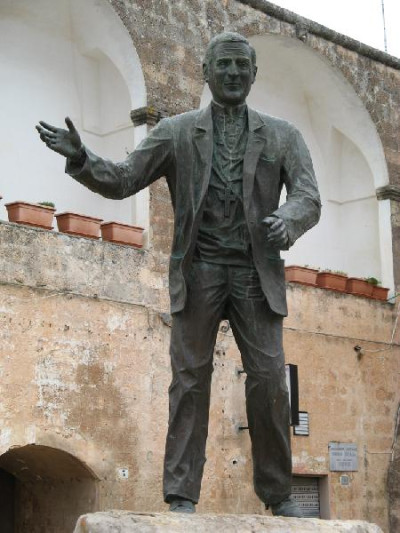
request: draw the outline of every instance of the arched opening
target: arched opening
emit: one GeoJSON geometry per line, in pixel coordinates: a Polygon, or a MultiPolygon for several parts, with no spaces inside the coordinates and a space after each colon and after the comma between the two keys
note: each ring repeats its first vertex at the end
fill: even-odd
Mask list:
{"type": "MultiPolygon", "coordinates": [[[[375,189],[388,183],[388,173],[381,142],[371,118],[362,102],[344,76],[325,60],[298,40],[274,35],[255,36],[250,39],[257,52],[258,75],[248,99],[249,105],[255,109],[290,121],[301,131],[311,152],[321,192],[323,206],[321,222],[298,241],[292,249],[283,254],[288,264],[299,264],[344,271],[350,275],[364,277],[373,276],[381,280],[385,286],[393,287],[393,273],[391,239],[390,210],[376,199],[375,189]]],[[[210,95],[207,87],[202,96],[202,106],[209,102],[210,95]]]]}
{"type": "Polygon", "coordinates": [[[2,533],[21,533],[29,531],[31,533],[70,533],[74,528],[77,519],[80,515],[97,510],[96,493],[96,476],[82,462],[72,455],[61,450],[41,445],[28,445],[21,447],[15,447],[0,456],[0,485],[2,497],[2,503],[0,507],[0,521],[2,533]]]}
{"type": "MultiPolygon", "coordinates": [[[[44,148],[33,126],[41,119],[63,128],[65,115],[69,115],[76,125],[88,147],[103,156],[117,161],[124,159],[140,140],[140,132],[135,131],[130,118],[130,110],[146,105],[146,89],[140,61],[128,32],[115,12],[106,0],[60,0],[56,2],[49,0],[3,0],[0,9],[0,50],[3,115],[3,127],[0,136],[0,152],[3,168],[0,190],[5,202],[17,200],[54,202],[58,211],[70,210],[110,220],[147,225],[147,202],[138,202],[137,198],[118,201],[104,199],[81,186],[64,173],[64,158],[44,148]]],[[[0,218],[6,218],[5,208],[1,206],[0,218]]]]}

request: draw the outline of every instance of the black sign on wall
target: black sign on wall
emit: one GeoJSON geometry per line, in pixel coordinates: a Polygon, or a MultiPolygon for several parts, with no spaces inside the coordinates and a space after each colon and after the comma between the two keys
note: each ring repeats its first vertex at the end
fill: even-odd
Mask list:
{"type": "Polygon", "coordinates": [[[290,424],[291,426],[299,425],[299,397],[298,374],[298,366],[291,364],[286,364],[286,380],[289,394],[290,410],[291,419],[290,424]]]}

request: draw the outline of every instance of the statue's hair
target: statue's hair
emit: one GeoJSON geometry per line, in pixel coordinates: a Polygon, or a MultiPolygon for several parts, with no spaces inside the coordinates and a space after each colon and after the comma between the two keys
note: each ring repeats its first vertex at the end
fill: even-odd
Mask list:
{"type": "Polygon", "coordinates": [[[254,67],[256,64],[256,53],[254,48],[246,38],[240,34],[235,32],[225,32],[215,35],[210,41],[206,50],[204,60],[204,64],[209,65],[213,57],[214,50],[217,45],[222,43],[229,42],[240,42],[245,44],[249,47],[251,55],[252,62],[254,67]]]}

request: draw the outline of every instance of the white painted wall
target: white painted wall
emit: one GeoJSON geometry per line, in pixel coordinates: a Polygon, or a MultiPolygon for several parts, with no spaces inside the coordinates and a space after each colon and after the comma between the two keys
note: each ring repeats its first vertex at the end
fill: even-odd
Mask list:
{"type": "MultiPolygon", "coordinates": [[[[250,39],[257,52],[258,75],[248,99],[249,106],[261,111],[290,121],[301,131],[310,150],[320,188],[323,206],[321,222],[295,243],[293,248],[284,254],[287,264],[299,264],[344,271],[353,276],[374,276],[381,280],[385,286],[393,287],[393,267],[392,260],[390,214],[389,209],[379,208],[375,193],[376,188],[388,183],[388,175],[381,142],[371,119],[361,101],[345,78],[328,63],[298,40],[271,35],[266,35],[250,39]]],[[[205,106],[212,98],[206,86],[200,106],[205,106]]]]}
{"type": "Polygon", "coordinates": [[[0,7],[0,74],[2,117],[0,132],[0,155],[2,162],[2,172],[0,178],[0,194],[4,195],[0,209],[0,218],[8,218],[3,204],[14,200],[39,201],[53,201],[58,211],[71,210],[111,220],[116,220],[129,223],[136,222],[148,227],[148,193],[144,192],[137,198],[120,201],[107,200],[81,186],[64,173],[64,158],[48,150],[40,140],[34,127],[40,119],[63,128],[65,115],[69,115],[81,133],[83,141],[94,151],[113,160],[121,160],[138,144],[142,136],[136,135],[129,114],[131,110],[146,105],[146,91],[140,61],[127,31],[106,0],[35,0],[2,0],[0,7]]]}

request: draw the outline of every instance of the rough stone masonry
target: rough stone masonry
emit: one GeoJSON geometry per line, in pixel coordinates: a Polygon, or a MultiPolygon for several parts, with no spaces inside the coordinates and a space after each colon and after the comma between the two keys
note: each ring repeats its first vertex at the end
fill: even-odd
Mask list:
{"type": "Polygon", "coordinates": [[[145,513],[138,513],[119,511],[110,511],[81,516],[73,533],[131,533],[135,532],[148,533],[185,533],[189,531],[193,533],[202,533],[206,531],[210,533],[305,533],[309,532],[328,533],[383,533],[377,525],[361,521],[347,521],[331,520],[323,521],[316,519],[280,518],[274,518],[258,515],[223,515],[203,514],[187,516],[181,514],[145,513]]]}

